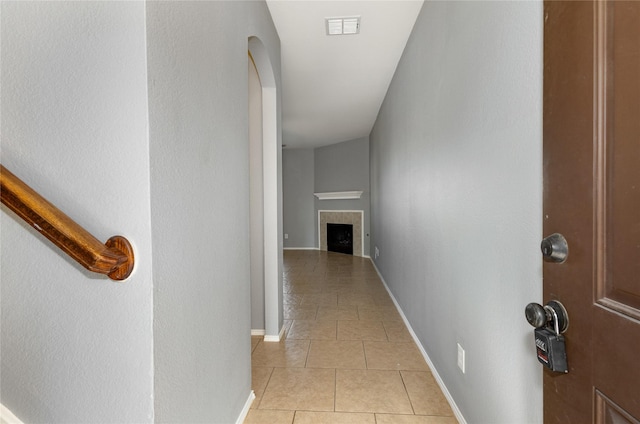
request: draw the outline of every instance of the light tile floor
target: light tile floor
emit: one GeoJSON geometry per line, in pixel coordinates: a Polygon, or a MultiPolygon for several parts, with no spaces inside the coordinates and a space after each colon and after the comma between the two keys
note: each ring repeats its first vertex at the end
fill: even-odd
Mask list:
{"type": "Polygon", "coordinates": [[[274,424],[351,423],[390,424],[457,424],[451,409],[408,331],[369,259],[328,252],[302,251],[284,251],[284,299],[285,339],[278,343],[264,342],[261,337],[252,337],[252,388],[257,396],[244,423],[274,424]]]}

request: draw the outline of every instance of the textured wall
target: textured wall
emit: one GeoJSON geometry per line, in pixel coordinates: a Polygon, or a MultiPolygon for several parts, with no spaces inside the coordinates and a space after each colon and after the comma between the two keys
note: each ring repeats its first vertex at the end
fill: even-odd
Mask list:
{"type": "Polygon", "coordinates": [[[247,56],[249,36],[257,36],[266,47],[279,85],[279,41],[265,2],[148,2],[147,7],[151,180],[151,216],[153,225],[155,394],[156,422],[234,422],[250,394],[250,328],[249,205],[248,79],[247,56]]]}
{"type": "MultiPolygon", "coordinates": [[[[2,269],[1,402],[25,422],[67,423],[72,422],[235,422],[250,395],[249,196],[248,99],[247,49],[249,36],[258,36],[268,51],[276,81],[271,92],[275,99],[273,134],[279,133],[279,41],[265,2],[1,2],[2,163],[103,241],[117,233],[127,236],[136,250],[136,270],[125,283],[116,283],[83,270],[3,207],[0,257],[2,269]]],[[[278,159],[280,140],[275,137],[272,148],[278,159]]]]}
{"type": "Polygon", "coordinates": [[[132,276],[122,284],[86,271],[3,206],[0,216],[1,234],[1,402],[26,423],[153,422],[152,260],[149,197],[150,192],[147,111],[147,79],[145,41],[145,5],[141,2],[1,2],[1,91],[2,163],[102,241],[118,233],[127,237],[135,247],[136,267],[132,276]]]}
{"type": "Polygon", "coordinates": [[[264,248],[264,217],[263,174],[263,155],[262,88],[259,75],[253,59],[248,57],[249,91],[249,147],[250,201],[250,249],[251,307],[251,329],[264,330],[265,326],[265,316],[264,248]]]}
{"type": "Polygon", "coordinates": [[[370,226],[369,137],[364,137],[353,140],[314,149],[314,192],[364,191],[360,199],[334,200],[315,200],[315,224],[317,228],[317,211],[322,210],[364,210],[364,256],[369,256],[370,248],[370,240],[369,236],[370,226]]]}
{"type": "Polygon", "coordinates": [[[316,227],[317,221],[314,208],[314,149],[284,149],[283,154],[283,182],[284,194],[283,198],[284,222],[284,233],[288,234],[288,239],[283,240],[285,248],[318,248],[316,227]]]}
{"type": "Polygon", "coordinates": [[[538,246],[541,238],[542,149],[542,4],[538,2],[425,2],[371,134],[372,248],[379,247],[377,265],[467,422],[474,423],[537,423],[542,421],[542,373],[535,357],[531,331],[522,314],[526,303],[541,300],[541,259],[538,246]],[[457,342],[466,350],[466,374],[457,368],[457,342]]]}
{"type": "Polygon", "coordinates": [[[285,242],[285,247],[298,248],[318,248],[320,244],[318,238],[318,210],[364,210],[364,255],[369,256],[369,207],[369,137],[352,140],[314,149],[285,149],[283,165],[284,193],[284,231],[290,237],[285,242]],[[327,200],[319,201],[312,193],[317,192],[356,191],[363,190],[362,199],[336,200],[327,200]]]}

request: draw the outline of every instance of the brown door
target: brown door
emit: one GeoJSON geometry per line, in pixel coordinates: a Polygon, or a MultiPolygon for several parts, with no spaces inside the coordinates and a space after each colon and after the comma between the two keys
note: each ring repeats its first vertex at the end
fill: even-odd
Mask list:
{"type": "Polygon", "coordinates": [[[543,215],[545,235],[560,233],[568,240],[569,254],[565,263],[544,263],[544,302],[554,299],[563,303],[569,314],[569,329],[565,332],[569,373],[562,374],[544,370],[544,420],[548,423],[638,423],[640,419],[640,1],[552,1],[545,1],[544,60],[544,192],[543,215]]]}

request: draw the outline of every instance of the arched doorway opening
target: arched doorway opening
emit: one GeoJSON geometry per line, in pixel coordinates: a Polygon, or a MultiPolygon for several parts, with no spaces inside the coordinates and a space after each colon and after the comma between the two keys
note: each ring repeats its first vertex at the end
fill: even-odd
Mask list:
{"type": "Polygon", "coordinates": [[[282,239],[282,164],[281,141],[278,135],[277,115],[277,91],[274,73],[266,48],[258,38],[250,36],[248,44],[249,61],[249,121],[250,155],[251,261],[252,335],[264,328],[264,341],[277,341],[281,339],[283,326],[282,283],[283,244],[282,239]]]}

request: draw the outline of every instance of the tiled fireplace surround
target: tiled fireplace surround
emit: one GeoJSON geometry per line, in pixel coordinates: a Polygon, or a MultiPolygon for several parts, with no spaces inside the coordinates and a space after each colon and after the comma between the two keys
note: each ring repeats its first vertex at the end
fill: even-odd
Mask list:
{"type": "Polygon", "coordinates": [[[353,255],[363,257],[363,215],[364,211],[360,210],[318,210],[318,230],[320,245],[319,247],[321,251],[327,251],[327,223],[344,224],[349,224],[353,225],[353,255]]]}

